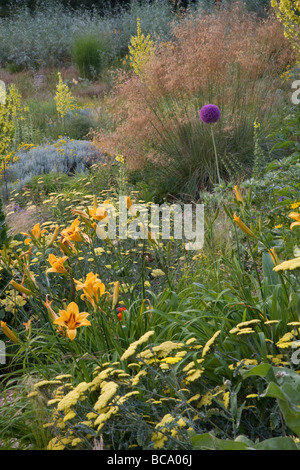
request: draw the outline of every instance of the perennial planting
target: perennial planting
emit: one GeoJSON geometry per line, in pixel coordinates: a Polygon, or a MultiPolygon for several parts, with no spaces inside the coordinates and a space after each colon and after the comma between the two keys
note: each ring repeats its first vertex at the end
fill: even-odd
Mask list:
{"type": "MultiPolygon", "coordinates": [[[[125,48],[114,44],[121,32],[107,38],[116,52],[99,75],[92,68],[88,79],[75,74],[75,68],[50,71],[45,89],[38,91],[37,104],[13,83],[7,87],[7,101],[0,105],[0,148],[3,208],[0,235],[0,449],[64,450],[300,450],[300,155],[299,151],[300,111],[290,100],[291,86],[298,74],[296,2],[273,2],[263,18],[236,1],[229,5],[219,1],[208,9],[199,4],[184,12],[177,11],[173,26],[161,24],[166,37],[151,34],[134,8],[104,21],[119,25],[133,10],[134,28],[125,48]],[[188,224],[184,209],[189,203],[195,223],[197,204],[204,204],[204,241],[193,250],[178,230],[179,222],[188,224]],[[91,125],[85,135],[73,139],[66,131],[88,117],[91,125]],[[152,203],[160,205],[161,217],[150,219],[152,203]],[[110,93],[93,94],[105,80],[110,93]],[[38,123],[36,109],[45,116],[38,123]],[[215,36],[223,45],[217,50],[215,36]],[[162,226],[168,220],[170,233],[162,226]]],[[[138,12],[155,12],[158,5],[145,2],[138,12]]],[[[81,15],[64,11],[74,29],[81,15]]],[[[30,72],[22,70],[9,78],[24,77],[30,72]]],[[[165,5],[171,18],[175,11],[165,5]]],[[[59,65],[60,53],[52,60],[59,65]]],[[[5,28],[0,21],[0,36],[5,28]]]]}

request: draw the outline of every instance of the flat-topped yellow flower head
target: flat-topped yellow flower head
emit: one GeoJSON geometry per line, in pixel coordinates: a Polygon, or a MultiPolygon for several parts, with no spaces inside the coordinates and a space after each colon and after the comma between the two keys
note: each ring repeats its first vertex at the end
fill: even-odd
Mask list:
{"type": "Polygon", "coordinates": [[[50,272],[54,272],[62,274],[67,274],[68,272],[64,266],[64,262],[69,258],[66,256],[57,258],[54,254],[50,254],[48,260],[51,266],[51,268],[47,269],[46,274],[47,274],[50,272]]]}
{"type": "Polygon", "coordinates": [[[90,314],[86,312],[79,312],[79,308],[75,302],[71,302],[67,307],[67,310],[59,310],[60,316],[52,323],[66,328],[68,337],[72,340],[74,340],[77,332],[76,329],[82,326],[90,326],[91,324],[87,317],[90,314]]]}
{"type": "Polygon", "coordinates": [[[278,265],[273,268],[273,270],[277,272],[282,271],[287,271],[294,270],[300,268],[300,257],[296,257],[298,258],[293,258],[295,259],[285,261],[278,265]]]}

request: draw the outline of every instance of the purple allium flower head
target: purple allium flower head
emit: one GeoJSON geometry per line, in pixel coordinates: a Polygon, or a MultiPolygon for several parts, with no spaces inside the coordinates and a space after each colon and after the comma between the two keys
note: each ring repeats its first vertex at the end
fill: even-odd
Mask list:
{"type": "Polygon", "coordinates": [[[204,106],[203,106],[200,111],[200,119],[206,124],[212,123],[216,123],[220,118],[221,114],[219,109],[217,105],[212,104],[208,104],[204,106]]]}

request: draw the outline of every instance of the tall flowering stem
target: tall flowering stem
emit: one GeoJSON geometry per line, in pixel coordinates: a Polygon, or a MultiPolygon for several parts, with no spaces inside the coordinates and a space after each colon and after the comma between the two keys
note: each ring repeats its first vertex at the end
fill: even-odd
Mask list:
{"type": "MultiPolygon", "coordinates": [[[[200,111],[200,118],[204,124],[212,124],[218,122],[221,116],[220,110],[219,110],[218,106],[217,106],[213,104],[208,104],[204,106],[203,106],[200,111]]],[[[219,166],[219,162],[214,135],[213,128],[211,125],[211,132],[214,151],[216,163],[216,167],[218,180],[219,185],[221,182],[220,171],[219,166]]]]}

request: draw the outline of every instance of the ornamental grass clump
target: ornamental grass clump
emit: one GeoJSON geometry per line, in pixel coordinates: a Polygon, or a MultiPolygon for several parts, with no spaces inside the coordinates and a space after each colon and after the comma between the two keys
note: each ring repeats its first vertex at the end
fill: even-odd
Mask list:
{"type": "Polygon", "coordinates": [[[147,180],[164,194],[177,192],[199,194],[200,189],[211,187],[216,179],[216,159],[210,126],[203,126],[198,111],[207,103],[217,103],[223,118],[214,127],[215,139],[218,143],[218,160],[220,169],[220,178],[226,179],[230,176],[251,174],[254,152],[253,123],[257,118],[261,124],[261,136],[262,140],[268,133],[270,113],[275,106],[276,91],[279,87],[278,75],[293,58],[294,53],[289,43],[285,38],[280,24],[273,17],[263,20],[247,12],[239,4],[210,13],[187,16],[173,31],[174,40],[156,44],[156,51],[144,67],[143,77],[128,75],[115,90],[114,98],[110,102],[115,124],[111,132],[100,131],[94,138],[99,147],[112,155],[122,152],[130,169],[147,173],[147,180]]]}

